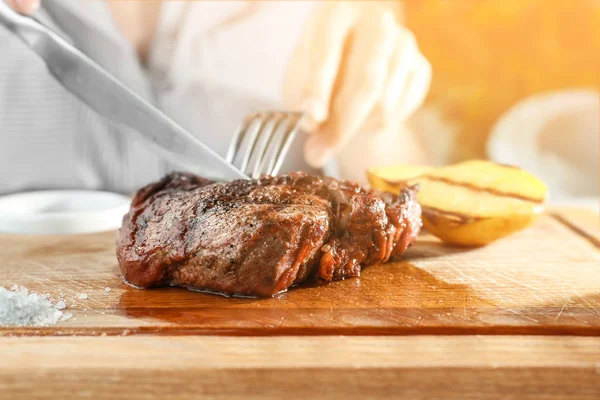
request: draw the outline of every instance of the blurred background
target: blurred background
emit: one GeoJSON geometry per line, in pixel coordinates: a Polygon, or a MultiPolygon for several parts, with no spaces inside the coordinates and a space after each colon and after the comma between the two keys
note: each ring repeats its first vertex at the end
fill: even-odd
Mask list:
{"type": "MultiPolygon", "coordinates": [[[[366,183],[365,168],[389,164],[444,165],[474,158],[488,158],[501,163],[519,165],[543,179],[549,187],[552,201],[598,203],[600,136],[600,0],[388,0],[362,3],[368,7],[383,6],[392,11],[398,23],[414,33],[418,47],[431,66],[431,83],[424,103],[401,126],[378,136],[366,131],[355,136],[337,157],[331,171],[339,171],[342,177],[366,183]]],[[[324,2],[264,1],[143,1],[43,0],[36,16],[65,35],[68,39],[144,97],[153,100],[160,108],[222,155],[245,113],[267,107],[281,107],[285,72],[298,39],[315,18],[312,9],[324,2]]],[[[6,30],[0,31],[0,194],[40,188],[90,188],[132,193],[142,185],[161,177],[172,167],[129,140],[118,127],[109,126],[54,83],[36,56],[6,30]]],[[[290,168],[299,169],[304,155],[300,146],[289,157],[299,162],[290,168]]],[[[300,63],[300,72],[311,69],[300,63]]]]}
{"type": "Polygon", "coordinates": [[[433,156],[433,162],[445,163],[474,158],[491,157],[501,162],[516,163],[539,175],[549,184],[555,200],[573,197],[596,197],[599,191],[600,107],[599,97],[600,79],[600,2],[595,0],[562,1],[558,0],[478,0],[413,0],[401,2],[399,11],[404,22],[416,35],[421,50],[433,66],[431,89],[425,105],[410,122],[432,141],[437,141],[440,145],[433,156]]]}

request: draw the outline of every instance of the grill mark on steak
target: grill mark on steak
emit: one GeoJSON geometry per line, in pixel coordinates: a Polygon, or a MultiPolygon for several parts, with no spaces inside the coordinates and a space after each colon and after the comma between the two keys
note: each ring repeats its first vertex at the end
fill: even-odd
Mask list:
{"type": "Polygon", "coordinates": [[[355,183],[297,173],[274,177],[265,177],[251,181],[240,180],[226,183],[215,183],[189,174],[175,173],[139,190],[132,203],[129,213],[124,217],[117,245],[117,257],[126,282],[142,288],[170,285],[223,294],[250,296],[271,296],[294,285],[310,279],[322,284],[359,275],[362,267],[386,261],[392,256],[401,254],[415,241],[421,226],[421,209],[415,198],[415,188],[404,187],[399,195],[385,192],[363,190],[355,183]]]}

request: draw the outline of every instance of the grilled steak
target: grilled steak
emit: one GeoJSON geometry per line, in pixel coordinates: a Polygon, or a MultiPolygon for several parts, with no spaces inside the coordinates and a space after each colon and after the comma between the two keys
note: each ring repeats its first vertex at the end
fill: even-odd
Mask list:
{"type": "Polygon", "coordinates": [[[138,191],[120,230],[117,249],[118,260],[126,281],[138,287],[179,286],[233,295],[271,296],[305,280],[312,279],[320,284],[360,275],[361,267],[387,261],[392,255],[400,255],[414,242],[421,226],[421,209],[415,198],[415,188],[405,188],[399,195],[383,192],[365,191],[355,183],[297,173],[249,181],[239,180],[227,183],[216,183],[188,174],[174,173],[138,191]]]}

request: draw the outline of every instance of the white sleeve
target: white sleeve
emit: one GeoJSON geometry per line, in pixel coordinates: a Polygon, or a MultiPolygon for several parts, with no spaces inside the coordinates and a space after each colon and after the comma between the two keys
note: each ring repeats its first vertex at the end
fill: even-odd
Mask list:
{"type": "MultiPolygon", "coordinates": [[[[149,60],[149,70],[156,88],[155,93],[161,108],[219,153],[225,154],[230,138],[246,113],[262,109],[280,109],[283,105],[281,86],[285,69],[305,22],[316,3],[308,2],[203,1],[199,2],[164,2],[161,19],[149,60]]],[[[290,155],[289,163],[283,170],[311,170],[303,161],[302,151],[290,155]]],[[[302,143],[298,143],[294,148],[302,148],[302,143]]]]}
{"type": "Polygon", "coordinates": [[[158,179],[165,171],[166,165],[155,154],[125,135],[123,129],[111,125],[84,105],[55,81],[40,58],[13,34],[0,25],[0,194],[39,189],[101,189],[122,192],[130,192],[151,180],[158,179]]]}

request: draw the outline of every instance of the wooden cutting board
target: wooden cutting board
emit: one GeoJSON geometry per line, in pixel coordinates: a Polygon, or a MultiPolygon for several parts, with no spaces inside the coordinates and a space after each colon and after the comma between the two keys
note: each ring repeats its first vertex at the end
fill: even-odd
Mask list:
{"type": "Polygon", "coordinates": [[[1,286],[22,285],[33,291],[63,298],[74,318],[49,328],[0,328],[0,335],[124,335],[137,333],[259,335],[315,335],[332,334],[355,335],[456,334],[539,334],[600,335],[600,258],[598,216],[584,211],[573,211],[555,215],[545,215],[531,228],[485,248],[467,249],[444,246],[435,238],[424,236],[402,261],[366,268],[360,278],[337,282],[325,287],[298,287],[275,298],[263,299],[229,298],[175,288],[137,290],[123,284],[115,255],[115,233],[72,236],[0,236],[1,286]]]}
{"type": "Polygon", "coordinates": [[[0,285],[6,287],[16,284],[65,300],[74,318],[49,328],[0,328],[0,398],[17,398],[172,399],[202,394],[203,398],[349,398],[385,397],[419,399],[490,399],[495,398],[600,399],[600,220],[592,211],[562,210],[544,215],[533,227],[484,248],[466,249],[446,246],[426,235],[401,261],[367,268],[359,279],[351,279],[323,287],[299,287],[272,299],[227,298],[180,289],[136,290],[122,283],[115,256],[115,233],[73,236],[0,236],[0,285]]]}

